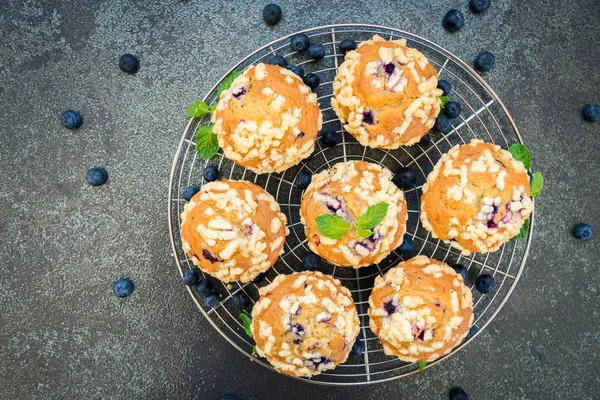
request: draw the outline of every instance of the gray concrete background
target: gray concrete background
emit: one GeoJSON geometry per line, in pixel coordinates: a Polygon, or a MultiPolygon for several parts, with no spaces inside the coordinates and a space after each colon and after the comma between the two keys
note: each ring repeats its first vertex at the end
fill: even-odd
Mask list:
{"type": "Polygon", "coordinates": [[[491,10],[481,17],[467,11],[466,1],[280,1],[285,16],[277,27],[267,28],[260,17],[265,1],[1,0],[0,13],[0,399],[216,399],[228,391],[243,399],[445,399],[450,386],[461,385],[476,399],[590,399],[599,397],[599,237],[585,244],[570,237],[570,227],[581,220],[592,224],[600,236],[598,168],[599,164],[600,124],[584,123],[579,112],[587,102],[600,102],[600,37],[598,30],[600,3],[596,0],[494,1],[491,10]],[[496,54],[498,64],[488,79],[511,112],[547,181],[536,207],[536,229],[527,268],[511,300],[490,327],[458,355],[418,375],[390,383],[358,388],[324,388],[283,378],[247,360],[220,337],[201,316],[183,288],[170,255],[166,213],[167,184],[172,158],[185,123],[184,110],[241,57],[270,40],[305,27],[344,22],[373,23],[401,28],[429,38],[467,61],[484,48],[496,54]],[[468,22],[460,33],[451,35],[442,30],[440,19],[451,6],[462,9],[468,22]],[[74,134],[60,127],[59,114],[68,107],[82,110],[85,122],[74,134]],[[137,289],[132,297],[121,301],[111,294],[112,281],[122,276],[133,276],[137,289]],[[106,166],[111,183],[96,189],[86,186],[83,175],[89,166],[106,166]],[[118,56],[128,51],[139,55],[142,67],[136,76],[121,74],[117,67],[118,56]]]}

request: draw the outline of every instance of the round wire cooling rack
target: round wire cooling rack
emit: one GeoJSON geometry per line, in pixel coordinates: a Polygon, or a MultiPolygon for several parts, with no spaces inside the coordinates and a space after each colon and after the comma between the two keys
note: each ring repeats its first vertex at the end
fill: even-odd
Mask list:
{"type": "Polygon", "coordinates": [[[313,42],[322,42],[326,52],[325,59],[314,61],[290,48],[290,34],[263,46],[242,60],[216,83],[204,99],[210,105],[216,103],[217,88],[229,73],[266,60],[274,54],[285,56],[290,65],[301,65],[306,71],[318,74],[322,82],[316,91],[323,116],[323,131],[332,130],[342,133],[343,142],[331,148],[322,146],[318,138],[312,157],[282,173],[257,175],[225,158],[221,151],[209,160],[203,160],[197,156],[194,143],[196,128],[209,123],[209,117],[189,120],[177,149],[171,172],[168,205],[169,230],[174,256],[180,273],[194,266],[182,250],[179,230],[181,213],[185,202],[180,195],[186,186],[205,184],[201,173],[208,164],[219,168],[221,178],[248,180],[261,186],[274,196],[287,218],[290,231],[285,243],[285,252],[271,269],[252,282],[223,284],[214,279],[215,289],[223,297],[220,305],[211,309],[187,287],[191,297],[204,316],[221,335],[237,349],[262,366],[273,369],[265,360],[252,355],[254,343],[244,332],[239,316],[240,312],[231,302],[233,294],[242,291],[255,303],[259,298],[258,289],[271,282],[276,275],[302,271],[301,256],[309,251],[299,215],[299,208],[303,192],[292,184],[301,169],[314,173],[330,168],[335,163],[348,160],[364,160],[382,165],[393,171],[401,167],[411,167],[417,174],[417,187],[404,191],[408,207],[407,233],[414,240],[415,250],[410,254],[401,254],[396,250],[378,264],[356,270],[348,267],[337,267],[323,261],[319,270],[340,280],[352,293],[362,325],[358,339],[364,342],[365,352],[358,358],[350,356],[347,362],[308,380],[314,383],[330,385],[355,385],[386,381],[410,375],[418,371],[417,364],[403,362],[394,357],[385,355],[378,339],[370,330],[367,316],[368,300],[375,278],[402,260],[421,254],[449,263],[461,263],[468,268],[467,285],[473,288],[476,277],[482,273],[492,274],[497,282],[493,294],[483,295],[473,289],[474,327],[466,340],[446,356],[428,364],[427,368],[454,354],[477,336],[498,313],[514,289],[524,268],[533,232],[533,213],[531,217],[527,239],[523,241],[511,240],[494,253],[465,255],[433,237],[421,225],[419,220],[421,187],[438,159],[454,145],[466,143],[475,137],[504,147],[523,142],[512,118],[499,98],[487,83],[465,63],[448,51],[425,39],[401,30],[375,25],[348,24],[326,26],[303,30],[313,42]],[[334,77],[343,57],[338,48],[339,42],[347,37],[362,42],[376,34],[386,39],[406,39],[408,45],[421,51],[438,70],[440,78],[451,81],[453,89],[450,97],[462,104],[463,114],[453,121],[452,130],[447,134],[429,132],[430,141],[422,141],[417,145],[391,150],[365,148],[345,131],[330,105],[334,77]]]}

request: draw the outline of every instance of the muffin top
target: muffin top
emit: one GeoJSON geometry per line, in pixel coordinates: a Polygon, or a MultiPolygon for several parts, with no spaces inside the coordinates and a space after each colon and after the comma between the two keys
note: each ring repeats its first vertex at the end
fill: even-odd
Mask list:
{"type": "Polygon", "coordinates": [[[443,155],[427,178],[427,182],[423,187],[421,220],[425,228],[431,232],[434,237],[446,241],[466,255],[472,252],[493,252],[510,239],[518,234],[525,220],[533,210],[533,203],[529,195],[530,191],[529,177],[522,163],[513,159],[512,155],[498,146],[478,140],[473,140],[468,144],[453,147],[448,153],[443,155]]]}
{"type": "Polygon", "coordinates": [[[333,87],[334,96],[331,101],[332,106],[345,127],[362,145],[379,148],[395,149],[402,145],[411,145],[418,142],[433,126],[440,111],[439,97],[443,92],[437,88],[437,70],[418,50],[406,47],[406,39],[387,41],[375,34],[372,40],[361,43],[356,50],[347,53],[335,79],[333,87]]]}
{"type": "Polygon", "coordinates": [[[333,264],[357,268],[379,262],[401,243],[406,229],[407,207],[403,193],[391,181],[392,174],[389,170],[378,165],[362,161],[349,161],[336,164],[331,169],[315,174],[303,197],[300,210],[301,220],[305,227],[305,233],[311,250],[333,264]],[[381,222],[371,229],[372,235],[364,237],[359,234],[355,224],[360,217],[367,212],[368,208],[382,202],[388,205],[387,211],[381,222]],[[353,226],[339,239],[331,239],[318,230],[317,218],[325,214],[330,214],[341,218],[353,226]]]}
{"type": "Polygon", "coordinates": [[[225,282],[237,281],[248,282],[272,266],[283,252],[284,241],[288,232],[286,216],[280,212],[279,205],[272,196],[259,186],[246,181],[224,180],[205,184],[201,189],[185,206],[181,218],[182,248],[194,263],[203,271],[225,282]]]}
{"type": "Polygon", "coordinates": [[[358,316],[349,290],[341,285],[340,281],[319,272],[304,272],[288,275],[278,275],[271,284],[260,289],[260,299],[253,307],[251,328],[256,344],[256,350],[259,355],[266,357],[277,370],[285,374],[309,377],[333,368],[346,360],[360,329],[358,316]]]}
{"type": "Polygon", "coordinates": [[[386,354],[393,355],[406,362],[431,361],[447,354],[466,337],[473,320],[472,303],[472,295],[470,289],[465,286],[461,276],[445,263],[422,256],[417,256],[391,269],[382,277],[377,277],[369,301],[369,314],[371,330],[380,338],[386,354]]]}
{"type": "Polygon", "coordinates": [[[322,125],[322,117],[317,101],[317,97],[302,81],[298,76],[289,70],[275,65],[261,64],[250,67],[234,80],[230,88],[222,92],[215,112],[212,117],[213,131],[217,136],[219,145],[223,149],[225,156],[238,164],[259,174],[282,171],[296,164],[311,154],[313,150],[317,134],[322,125]]]}

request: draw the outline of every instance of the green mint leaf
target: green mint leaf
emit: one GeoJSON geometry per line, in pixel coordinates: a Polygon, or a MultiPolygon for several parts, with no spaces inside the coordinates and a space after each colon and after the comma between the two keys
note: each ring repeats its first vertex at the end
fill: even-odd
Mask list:
{"type": "Polygon", "coordinates": [[[447,96],[441,95],[443,96],[439,96],[440,102],[440,107],[441,111],[443,111],[446,105],[450,100],[448,96],[447,96]]]}
{"type": "Polygon", "coordinates": [[[526,219],[523,224],[521,228],[519,233],[515,236],[516,240],[520,240],[526,238],[529,228],[529,219],[526,219]]]}
{"type": "Polygon", "coordinates": [[[519,144],[512,144],[508,150],[516,161],[521,161],[526,169],[530,169],[531,165],[531,157],[530,153],[528,149],[525,145],[519,144]]]}
{"type": "Polygon", "coordinates": [[[241,72],[237,71],[233,71],[227,76],[219,87],[216,98],[217,102],[220,97],[221,93],[225,90],[229,89],[229,88],[232,84],[235,78],[242,74],[241,72]]]}
{"type": "Polygon", "coordinates": [[[217,153],[220,148],[218,143],[217,136],[212,132],[213,124],[206,126],[200,126],[196,134],[196,149],[199,156],[205,159],[208,159],[217,153]]]}
{"type": "Polygon", "coordinates": [[[209,109],[208,109],[211,114],[215,112],[217,107],[217,104],[214,104],[210,106],[209,109]]]}
{"type": "Polygon", "coordinates": [[[334,239],[339,239],[350,229],[351,225],[343,219],[339,217],[329,214],[322,214],[316,218],[317,228],[320,233],[329,238],[334,239]]]}
{"type": "Polygon", "coordinates": [[[252,319],[246,314],[244,313],[239,314],[239,318],[242,322],[245,333],[251,338],[253,338],[253,334],[250,327],[252,323],[252,319]]]}
{"type": "Polygon", "coordinates": [[[187,109],[186,116],[189,118],[197,117],[199,118],[203,117],[209,113],[209,108],[207,104],[202,100],[199,100],[195,102],[187,109]]]}
{"type": "Polygon", "coordinates": [[[257,345],[253,346],[252,351],[252,355],[254,356],[258,356],[258,353],[256,349],[256,346],[257,345]]]}
{"type": "Polygon", "coordinates": [[[364,238],[368,237],[372,235],[373,235],[373,231],[369,229],[366,229],[362,227],[359,225],[356,226],[357,234],[364,238]]]}
{"type": "Polygon", "coordinates": [[[424,369],[428,364],[428,362],[426,361],[421,361],[423,362],[418,362],[418,367],[419,371],[423,371],[424,369]]]}
{"type": "Polygon", "coordinates": [[[374,205],[370,206],[364,214],[357,219],[356,224],[362,228],[367,229],[371,229],[378,225],[382,221],[386,214],[389,206],[387,202],[381,202],[374,205]]]}
{"type": "Polygon", "coordinates": [[[532,174],[532,179],[530,187],[530,193],[531,197],[535,197],[539,195],[543,187],[544,181],[544,179],[541,173],[542,172],[536,172],[532,174]]]}

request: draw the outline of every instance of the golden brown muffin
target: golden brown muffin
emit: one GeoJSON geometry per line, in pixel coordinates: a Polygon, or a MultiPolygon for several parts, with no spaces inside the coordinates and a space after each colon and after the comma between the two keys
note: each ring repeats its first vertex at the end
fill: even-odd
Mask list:
{"type": "Polygon", "coordinates": [[[358,316],[349,290],[341,285],[340,281],[320,272],[307,272],[288,275],[278,275],[271,284],[260,289],[260,298],[253,308],[251,329],[256,343],[256,350],[259,355],[265,357],[280,372],[290,375],[309,377],[333,368],[346,361],[360,328],[358,316]]]}
{"type": "Polygon", "coordinates": [[[395,356],[404,361],[411,362],[432,361],[447,354],[465,338],[473,321],[472,302],[472,294],[469,288],[465,286],[461,275],[444,263],[424,256],[417,256],[391,269],[382,277],[377,277],[369,301],[370,328],[380,339],[386,354],[395,356]]]}
{"type": "Polygon", "coordinates": [[[322,117],[316,97],[296,74],[287,69],[274,65],[261,64],[250,67],[234,80],[230,88],[222,92],[215,112],[212,117],[213,131],[218,137],[219,146],[223,149],[225,156],[238,164],[259,174],[275,172],[280,172],[298,163],[313,152],[316,136],[322,125],[322,117]]]}
{"type": "Polygon", "coordinates": [[[206,183],[201,189],[185,206],[181,218],[181,233],[183,249],[195,265],[205,272],[225,282],[239,281],[246,282],[253,280],[256,276],[270,268],[282,253],[286,236],[289,232],[285,215],[281,212],[278,204],[272,196],[259,186],[246,181],[221,180],[223,181],[206,183]]]}
{"type": "Polygon", "coordinates": [[[467,255],[473,252],[494,252],[503,244],[518,234],[523,224],[533,209],[533,203],[529,195],[530,191],[529,177],[522,163],[513,159],[512,155],[498,146],[473,139],[470,144],[453,147],[448,153],[443,155],[427,178],[421,199],[421,220],[425,229],[431,232],[434,238],[439,238],[467,255]]]}
{"type": "Polygon", "coordinates": [[[411,145],[417,143],[433,126],[440,111],[439,97],[443,92],[437,88],[437,71],[419,51],[406,46],[406,39],[386,41],[376,34],[371,40],[361,43],[356,50],[347,53],[334,81],[331,105],[349,133],[353,135],[362,145],[377,148],[395,149],[402,145],[411,145]]]}
{"type": "Polygon", "coordinates": [[[301,220],[305,227],[305,233],[311,250],[332,264],[357,268],[380,262],[393,250],[401,244],[406,229],[407,207],[403,193],[391,181],[392,174],[389,170],[378,165],[362,161],[349,161],[336,164],[331,170],[326,170],[314,175],[303,197],[300,210],[301,220]],[[368,207],[384,201],[388,204],[387,212],[380,224],[373,229],[374,234],[366,238],[359,235],[354,226],[340,239],[332,239],[323,235],[317,228],[316,218],[323,214],[332,214],[352,223],[367,211],[368,207]]]}

